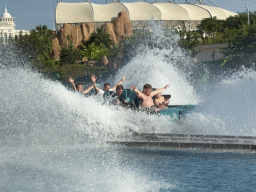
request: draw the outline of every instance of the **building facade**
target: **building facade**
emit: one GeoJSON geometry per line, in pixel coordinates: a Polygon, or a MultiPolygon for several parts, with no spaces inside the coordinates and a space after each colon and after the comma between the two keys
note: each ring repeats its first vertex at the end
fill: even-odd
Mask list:
{"type": "Polygon", "coordinates": [[[5,6],[5,10],[0,19],[0,38],[5,39],[5,38],[9,39],[10,38],[14,38],[17,34],[17,36],[21,33],[22,35],[29,34],[30,34],[30,31],[20,30],[15,30],[15,26],[16,26],[14,21],[14,17],[12,17],[10,13],[8,13],[7,9],[5,6]]]}

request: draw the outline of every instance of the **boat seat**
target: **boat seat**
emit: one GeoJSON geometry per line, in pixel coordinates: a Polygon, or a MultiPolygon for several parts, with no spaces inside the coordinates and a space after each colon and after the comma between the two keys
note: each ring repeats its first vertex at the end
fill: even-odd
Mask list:
{"type": "Polygon", "coordinates": [[[167,100],[171,98],[171,95],[169,94],[164,94],[166,95],[161,95],[167,100]]]}
{"type": "Polygon", "coordinates": [[[135,92],[130,90],[131,89],[124,89],[122,95],[126,97],[124,98],[129,102],[130,102],[134,100],[136,96],[135,92]]]}

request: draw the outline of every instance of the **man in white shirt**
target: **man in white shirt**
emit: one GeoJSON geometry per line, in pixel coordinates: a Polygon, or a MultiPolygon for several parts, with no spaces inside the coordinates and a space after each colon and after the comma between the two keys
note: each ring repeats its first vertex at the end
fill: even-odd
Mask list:
{"type": "Polygon", "coordinates": [[[125,79],[125,74],[120,81],[113,87],[111,88],[110,84],[109,83],[105,83],[103,87],[103,90],[99,88],[96,86],[96,81],[97,79],[94,74],[93,76],[92,74],[91,79],[93,83],[93,86],[97,93],[98,94],[103,96],[104,92],[109,91],[115,91],[117,86],[121,84],[125,79]]]}

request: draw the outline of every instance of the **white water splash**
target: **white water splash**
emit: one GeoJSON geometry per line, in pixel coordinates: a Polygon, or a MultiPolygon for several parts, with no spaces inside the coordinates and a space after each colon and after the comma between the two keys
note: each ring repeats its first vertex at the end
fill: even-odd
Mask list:
{"type": "Polygon", "coordinates": [[[189,114],[186,120],[192,128],[196,133],[200,133],[220,135],[256,135],[256,117],[255,119],[256,111],[256,72],[250,69],[244,69],[240,71],[233,74],[231,78],[223,79],[214,89],[212,94],[208,97],[195,109],[194,113],[189,114]]]}
{"type": "MultiPolygon", "coordinates": [[[[123,83],[124,87],[129,87],[133,85],[137,86],[142,92],[143,85],[148,83],[152,85],[152,87],[157,88],[161,88],[170,83],[170,87],[162,93],[165,94],[172,94],[171,103],[173,105],[197,104],[199,102],[199,98],[193,88],[179,69],[175,67],[173,62],[169,62],[165,61],[162,54],[156,54],[154,50],[147,50],[145,54],[138,55],[134,58],[126,65],[119,71],[117,76],[114,81],[117,82],[121,79],[122,75],[126,76],[125,82],[123,83]]],[[[156,50],[159,52],[161,50],[156,50]]]]}

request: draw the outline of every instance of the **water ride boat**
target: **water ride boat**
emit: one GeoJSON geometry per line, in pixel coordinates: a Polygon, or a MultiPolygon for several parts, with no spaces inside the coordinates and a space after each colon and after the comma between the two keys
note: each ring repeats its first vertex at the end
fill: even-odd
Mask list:
{"type": "MultiPolygon", "coordinates": [[[[171,117],[173,121],[177,121],[180,120],[180,117],[188,113],[196,107],[196,105],[168,105],[167,108],[159,111],[158,114],[162,115],[166,115],[171,117]]],[[[127,101],[130,102],[136,102],[136,93],[129,89],[124,89],[122,95],[124,95],[127,101]]],[[[171,97],[171,95],[161,95],[165,97],[165,99],[170,99],[171,97]]]]}

